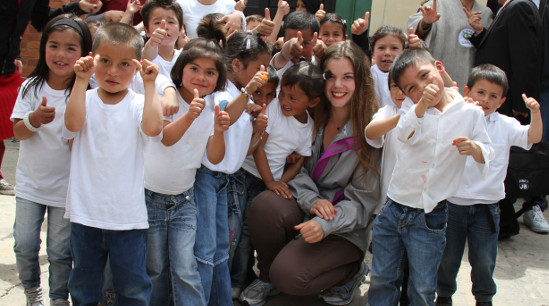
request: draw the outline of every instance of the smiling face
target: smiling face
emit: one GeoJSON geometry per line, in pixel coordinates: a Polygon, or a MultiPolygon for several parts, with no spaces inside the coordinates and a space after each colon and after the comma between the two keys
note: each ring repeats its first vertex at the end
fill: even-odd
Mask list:
{"type": "Polygon", "coordinates": [[[346,39],[346,35],[343,31],[343,26],[340,24],[332,22],[325,22],[320,26],[320,30],[319,37],[326,45],[328,47],[337,42],[343,41],[346,39]]]}
{"type": "Polygon", "coordinates": [[[273,82],[267,82],[253,93],[252,95],[253,99],[252,99],[254,103],[260,105],[260,106],[264,104],[267,105],[276,97],[276,91],[277,85],[273,82]]]}
{"type": "Polygon", "coordinates": [[[182,74],[182,87],[179,89],[183,91],[182,95],[186,102],[192,101],[194,94],[194,88],[198,89],[199,96],[202,97],[213,92],[216,86],[219,75],[214,59],[209,58],[196,58],[184,66],[182,74]],[[189,96],[191,100],[188,100],[189,96]]]}
{"type": "Polygon", "coordinates": [[[328,61],[324,72],[326,80],[325,87],[325,95],[332,105],[334,107],[343,107],[348,106],[351,99],[355,91],[355,83],[354,70],[351,61],[346,58],[340,58],[338,59],[332,59],[328,61]]]}
{"type": "Polygon", "coordinates": [[[279,97],[279,101],[280,105],[283,115],[288,117],[293,116],[299,121],[304,123],[307,119],[306,109],[314,104],[304,91],[297,85],[292,86],[281,86],[279,97]]]}
{"type": "Polygon", "coordinates": [[[49,86],[55,89],[66,89],[63,86],[66,80],[71,78],[74,74],[73,68],[75,63],[81,56],[82,51],[80,43],[81,38],[73,29],[67,29],[62,31],[52,31],[48,37],[45,48],[45,61],[49,70],[47,78],[49,86]],[[55,88],[60,86],[62,88],[55,88]]]}
{"type": "Polygon", "coordinates": [[[372,52],[372,57],[375,63],[382,72],[388,72],[395,58],[399,53],[403,51],[403,47],[402,41],[398,38],[392,35],[386,35],[375,42],[374,48],[372,52]]]}
{"type": "Polygon", "coordinates": [[[493,113],[504,103],[506,98],[503,94],[503,87],[497,83],[491,82],[485,79],[478,79],[470,89],[468,86],[465,86],[464,91],[465,95],[473,99],[482,108],[486,116],[493,113]]]}
{"type": "Polygon", "coordinates": [[[104,41],[96,48],[94,56],[98,56],[96,63],[95,77],[102,91],[107,94],[114,95],[125,95],[132,80],[137,71],[137,67],[132,62],[132,60],[137,58],[135,51],[132,47],[122,44],[114,44],[108,41],[104,41]]]}
{"type": "Polygon", "coordinates": [[[165,39],[163,40],[162,45],[174,45],[180,34],[181,25],[179,24],[176,13],[172,10],[160,7],[156,7],[151,11],[148,24],[148,29],[145,27],[145,31],[148,37],[149,37],[153,34],[155,30],[159,28],[161,24],[161,20],[165,22],[167,35],[165,39]]]}
{"type": "Polygon", "coordinates": [[[399,79],[398,82],[403,91],[414,103],[418,103],[422,96],[425,87],[430,84],[436,85],[440,90],[434,100],[432,106],[436,106],[440,101],[444,92],[444,84],[441,76],[444,71],[444,67],[440,61],[436,61],[435,64],[425,61],[417,61],[417,62],[406,67],[399,79]]]}

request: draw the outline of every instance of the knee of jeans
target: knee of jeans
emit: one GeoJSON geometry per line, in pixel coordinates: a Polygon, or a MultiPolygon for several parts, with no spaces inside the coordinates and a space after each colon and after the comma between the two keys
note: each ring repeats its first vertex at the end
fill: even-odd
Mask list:
{"type": "Polygon", "coordinates": [[[15,239],[14,248],[14,252],[17,254],[34,254],[38,255],[40,248],[41,241],[39,237],[33,237],[33,235],[14,235],[14,241],[15,239]]]}

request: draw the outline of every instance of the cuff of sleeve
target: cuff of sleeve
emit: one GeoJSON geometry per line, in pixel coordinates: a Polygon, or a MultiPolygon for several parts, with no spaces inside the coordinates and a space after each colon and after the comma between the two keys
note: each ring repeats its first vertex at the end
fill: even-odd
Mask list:
{"type": "Polygon", "coordinates": [[[330,222],[319,217],[315,217],[311,220],[314,220],[318,222],[322,228],[324,233],[324,238],[331,234],[334,230],[333,225],[332,227],[333,222],[330,222]]]}
{"type": "Polygon", "coordinates": [[[484,163],[483,164],[479,163],[476,164],[478,168],[481,173],[481,178],[484,179],[488,173],[489,171],[491,161],[494,159],[494,152],[492,147],[490,146],[488,147],[484,145],[485,144],[480,142],[476,141],[475,142],[481,149],[482,154],[484,159],[484,163]]]}

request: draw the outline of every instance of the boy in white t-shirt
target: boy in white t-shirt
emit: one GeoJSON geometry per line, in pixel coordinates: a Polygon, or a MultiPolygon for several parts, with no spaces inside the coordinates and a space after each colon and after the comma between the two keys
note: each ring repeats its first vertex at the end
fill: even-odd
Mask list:
{"type": "Polygon", "coordinates": [[[71,220],[71,248],[74,264],[69,280],[69,289],[74,305],[95,304],[101,301],[100,290],[107,256],[109,257],[117,299],[120,304],[148,305],[151,288],[151,283],[146,271],[147,241],[147,213],[145,205],[143,170],[143,148],[145,138],[159,136],[162,131],[162,111],[155,88],[155,80],[159,69],[148,61],[139,62],[143,45],[142,39],[133,27],[119,23],[110,23],[101,27],[95,35],[92,49],[94,54],[80,59],[75,63],[76,80],[65,111],[65,137],[73,139],[70,174],[65,217],[71,220]],[[139,69],[144,82],[145,95],[135,94],[128,86],[139,69]],[[90,77],[94,73],[100,88],[86,91],[90,77]]]}
{"type": "Polygon", "coordinates": [[[488,169],[493,153],[482,112],[479,108],[465,102],[463,98],[457,91],[444,87],[443,78],[444,68],[441,62],[434,60],[426,49],[412,48],[404,51],[398,55],[391,69],[392,77],[405,94],[416,104],[402,115],[394,132],[402,144],[388,189],[387,201],[374,222],[372,244],[373,255],[371,283],[368,295],[369,305],[395,305],[398,301],[404,253],[409,261],[409,280],[408,296],[411,304],[434,305],[437,272],[445,244],[445,233],[447,218],[447,208],[446,199],[455,193],[463,172],[467,155],[471,155],[485,174],[488,169]]]}
{"type": "Polygon", "coordinates": [[[205,16],[212,13],[220,13],[226,15],[218,21],[226,23],[227,32],[227,36],[236,31],[245,30],[246,26],[245,17],[241,10],[235,10],[235,4],[237,3],[232,0],[176,0],[182,8],[183,12],[185,27],[187,32],[187,36],[191,39],[198,37],[196,29],[201,19],[205,16]]]}
{"type": "Polygon", "coordinates": [[[460,266],[466,241],[468,245],[468,256],[471,268],[472,291],[478,305],[492,305],[492,299],[496,292],[496,285],[492,277],[496,263],[499,228],[499,201],[505,197],[504,182],[507,172],[511,146],[517,146],[527,149],[541,140],[543,130],[539,104],[535,99],[522,96],[531,113],[531,122],[529,126],[522,126],[516,119],[499,114],[496,110],[505,102],[508,84],[505,72],[496,66],[485,64],[473,68],[464,91],[469,100],[482,108],[484,112],[487,128],[496,154],[484,181],[472,158],[468,158],[463,176],[457,192],[454,196],[448,199],[448,227],[446,231],[446,246],[438,272],[437,295],[437,303],[444,305],[451,304],[451,297],[457,289],[456,279],[460,266]]]}

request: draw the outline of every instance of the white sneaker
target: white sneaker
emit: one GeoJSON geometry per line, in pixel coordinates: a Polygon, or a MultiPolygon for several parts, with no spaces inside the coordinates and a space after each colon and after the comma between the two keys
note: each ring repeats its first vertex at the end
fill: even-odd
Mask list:
{"type": "Polygon", "coordinates": [[[24,291],[26,298],[26,305],[29,306],[44,306],[46,305],[43,298],[42,289],[41,287],[36,287],[32,288],[28,288],[24,289],[24,291]]]}
{"type": "Polygon", "coordinates": [[[260,306],[265,304],[267,296],[272,296],[279,293],[272,283],[268,283],[264,282],[259,279],[256,279],[240,294],[239,301],[246,304],[250,306],[260,306]]]}
{"type": "Polygon", "coordinates": [[[4,179],[0,179],[0,194],[3,195],[11,195],[11,196],[15,195],[14,191],[14,187],[4,179]]]}
{"type": "Polygon", "coordinates": [[[524,213],[523,220],[524,224],[529,227],[533,231],[539,233],[549,233],[549,225],[542,212],[538,205],[534,205],[531,210],[529,210],[524,213]]]}

